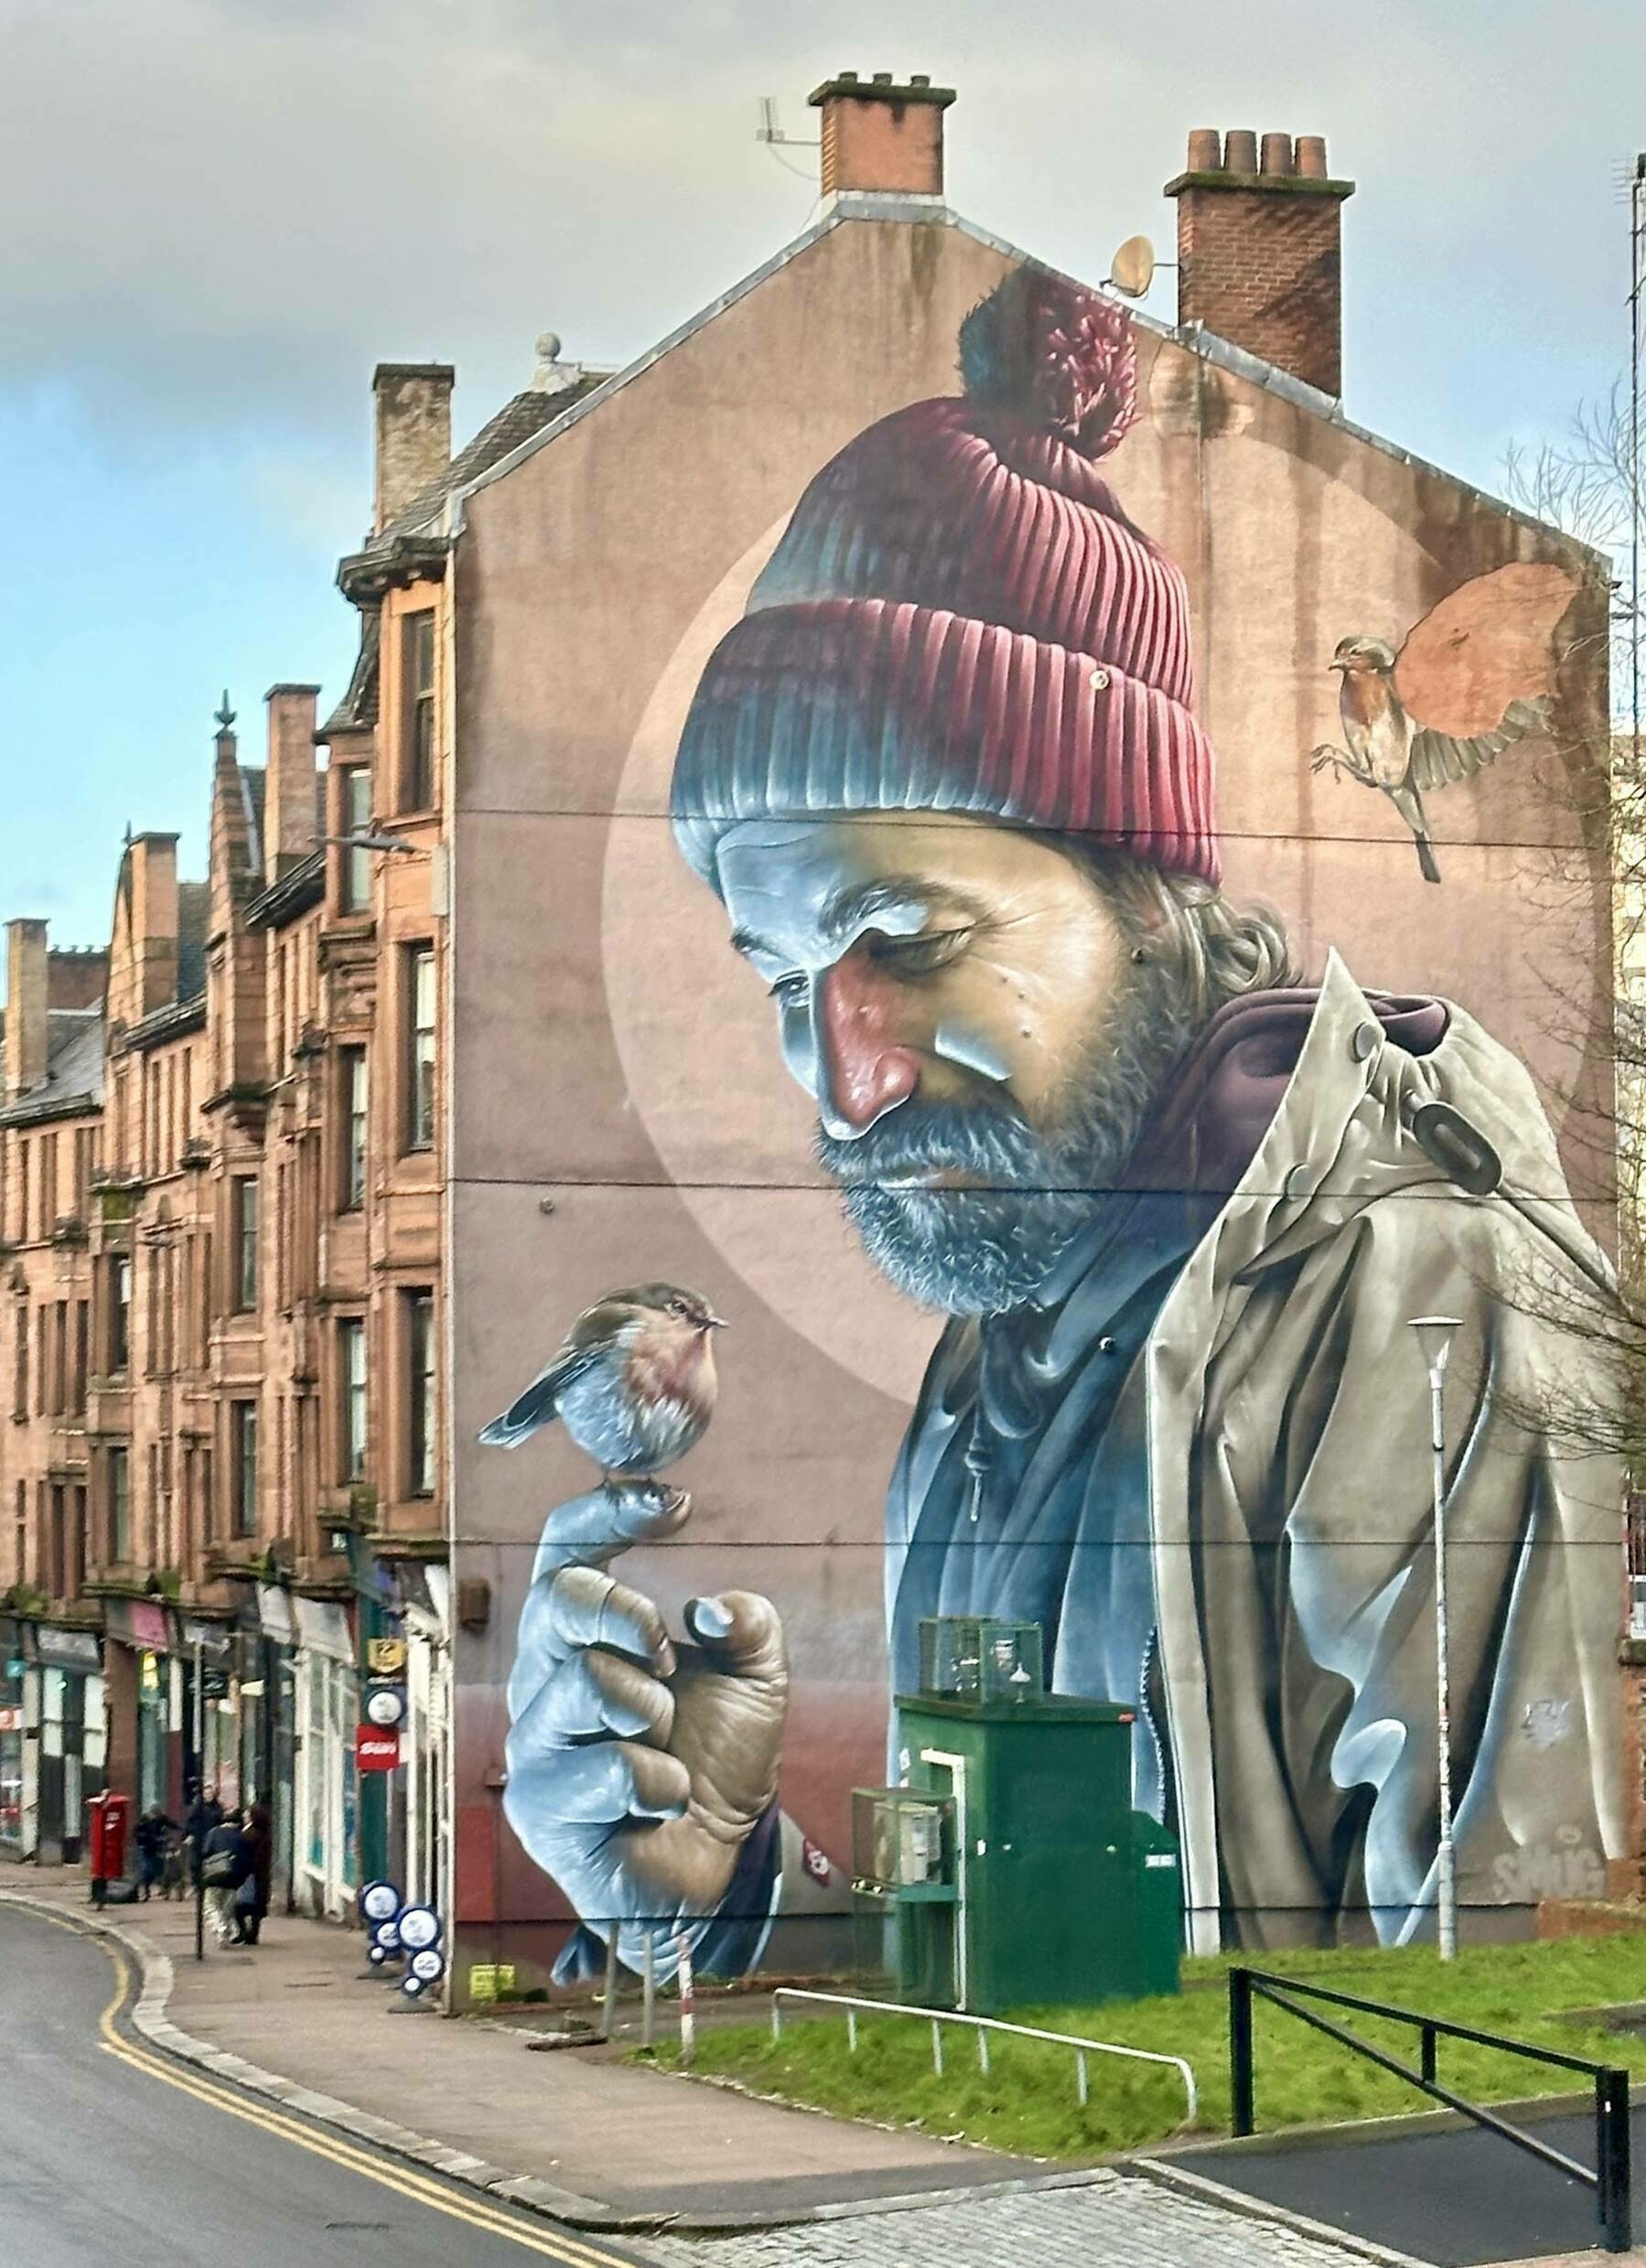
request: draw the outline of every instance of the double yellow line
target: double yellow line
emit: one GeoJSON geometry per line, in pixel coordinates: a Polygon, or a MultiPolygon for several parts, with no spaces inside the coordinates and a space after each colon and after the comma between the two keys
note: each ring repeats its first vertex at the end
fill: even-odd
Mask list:
{"type": "MultiPolygon", "coordinates": [[[[534,2228],[479,2198],[467,2198],[440,2181],[393,2164],[305,2122],[243,2099],[231,2089],[178,2067],[154,2052],[135,2046],[122,2036],[115,2021],[131,1991],[131,1971],[123,1951],[107,1938],[95,1938],[116,1969],[116,1989],[98,2021],[102,2048],[126,2065],[195,2099],[432,2209],[571,2268],[633,2268],[626,2258],[567,2235],[534,2228]]],[[[59,1918],[42,1913],[39,1918],[81,1937],[91,1934],[59,1918]]]]}

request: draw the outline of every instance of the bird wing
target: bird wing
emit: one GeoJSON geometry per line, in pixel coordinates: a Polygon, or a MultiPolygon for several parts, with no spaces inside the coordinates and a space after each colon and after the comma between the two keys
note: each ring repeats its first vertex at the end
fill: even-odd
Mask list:
{"type": "Polygon", "coordinates": [[[1408,774],[1409,782],[1419,790],[1432,790],[1469,777],[1492,763],[1502,750],[1522,739],[1546,730],[1553,704],[1547,695],[1533,701],[1513,701],[1494,730],[1462,738],[1426,727],[1416,728],[1412,737],[1408,774]]]}
{"type": "MultiPolygon", "coordinates": [[[[1516,563],[1472,578],[1445,597],[1410,630],[1394,668],[1394,688],[1414,726],[1463,745],[1497,736],[1515,705],[1534,704],[1555,690],[1555,631],[1580,589],[1578,578],[1564,567],[1516,563]]],[[[1500,752],[1506,740],[1459,772],[1442,770],[1436,782],[1466,775],[1500,752]]]]}
{"type": "Polygon", "coordinates": [[[504,1413],[482,1428],[479,1437],[481,1444],[514,1448],[557,1417],[559,1397],[568,1384],[590,1367],[597,1358],[597,1349],[593,1345],[575,1346],[569,1341],[504,1413]]]}

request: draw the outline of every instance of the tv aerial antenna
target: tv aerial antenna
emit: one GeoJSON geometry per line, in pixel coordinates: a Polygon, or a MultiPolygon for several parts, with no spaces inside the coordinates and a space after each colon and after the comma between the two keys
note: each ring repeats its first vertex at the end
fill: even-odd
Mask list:
{"type": "Polygon", "coordinates": [[[780,165],[798,177],[811,178],[809,172],[790,163],[779,155],[780,147],[821,148],[820,140],[793,137],[782,130],[779,118],[776,98],[762,95],[758,100],[758,124],[756,130],[756,139],[769,147],[780,165]]]}

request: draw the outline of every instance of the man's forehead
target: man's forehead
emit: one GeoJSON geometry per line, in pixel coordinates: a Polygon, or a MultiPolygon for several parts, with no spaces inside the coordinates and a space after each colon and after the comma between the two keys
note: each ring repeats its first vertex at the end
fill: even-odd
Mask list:
{"type": "Polygon", "coordinates": [[[941,886],[927,885],[905,854],[909,846],[878,817],[866,821],[838,814],[810,821],[749,820],[728,830],[716,849],[716,877],[738,944],[747,951],[763,946],[798,951],[842,941],[841,928],[857,926],[870,898],[877,925],[909,930],[920,927],[925,897],[941,886]]]}

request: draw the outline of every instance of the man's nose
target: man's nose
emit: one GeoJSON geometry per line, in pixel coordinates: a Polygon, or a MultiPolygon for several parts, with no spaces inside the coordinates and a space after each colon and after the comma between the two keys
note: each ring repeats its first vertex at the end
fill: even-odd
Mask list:
{"type": "Polygon", "coordinates": [[[842,1139],[860,1134],[916,1091],[921,1063],[917,1052],[896,1042],[899,987],[877,972],[861,944],[855,946],[817,980],[814,997],[821,1077],[820,1101],[828,1131],[842,1139]]]}

